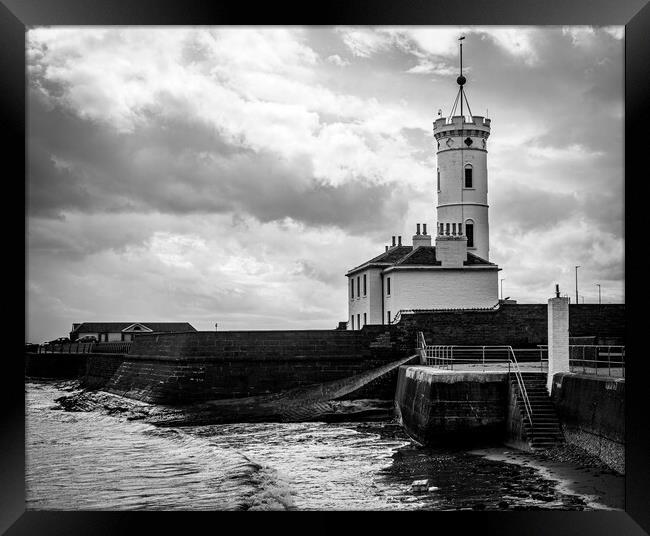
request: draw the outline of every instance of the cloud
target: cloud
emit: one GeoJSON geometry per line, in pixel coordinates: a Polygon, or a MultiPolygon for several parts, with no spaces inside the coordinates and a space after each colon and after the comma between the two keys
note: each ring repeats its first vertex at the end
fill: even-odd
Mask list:
{"type": "Polygon", "coordinates": [[[355,57],[367,58],[376,53],[389,47],[391,43],[390,37],[384,34],[375,31],[371,29],[357,28],[348,28],[342,27],[336,29],[344,43],[355,57]]]}
{"type": "Polygon", "coordinates": [[[407,73],[418,74],[454,75],[458,70],[451,67],[444,63],[434,63],[429,60],[422,60],[421,62],[406,71],[407,73]]]}
{"type": "Polygon", "coordinates": [[[327,57],[327,61],[328,61],[333,64],[340,67],[345,67],[351,64],[348,60],[341,58],[338,54],[334,54],[327,57]]]}
{"type": "Polygon", "coordinates": [[[620,30],[603,28],[585,31],[557,28],[427,27],[327,28],[56,28],[31,29],[28,33],[28,309],[30,330],[50,339],[65,334],[73,321],[130,319],[191,321],[198,329],[229,329],[332,328],[347,316],[345,271],[380,253],[392,235],[409,236],[418,221],[435,225],[435,146],[430,125],[440,107],[446,114],[457,90],[458,35],[463,34],[468,97],[475,113],[489,108],[493,124],[488,146],[491,259],[502,267],[508,294],[521,301],[544,302],[555,282],[570,290],[573,266],[580,263],[586,289],[600,281],[610,301],[623,299],[623,51],[620,30]]]}

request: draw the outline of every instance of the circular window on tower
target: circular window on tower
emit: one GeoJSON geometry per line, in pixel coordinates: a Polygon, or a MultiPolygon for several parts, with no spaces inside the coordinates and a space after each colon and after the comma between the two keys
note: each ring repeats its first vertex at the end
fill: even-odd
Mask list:
{"type": "Polygon", "coordinates": [[[464,141],[465,144],[469,147],[474,143],[470,137],[467,137],[464,141]]]}
{"type": "Polygon", "coordinates": [[[447,138],[446,143],[447,147],[451,147],[452,146],[454,142],[452,138],[447,138]]]}

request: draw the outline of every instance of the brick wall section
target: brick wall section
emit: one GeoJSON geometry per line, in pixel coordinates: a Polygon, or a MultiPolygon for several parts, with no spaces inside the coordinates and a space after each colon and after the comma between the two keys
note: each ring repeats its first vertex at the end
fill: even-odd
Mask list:
{"type": "Polygon", "coordinates": [[[571,337],[590,336],[596,336],[600,339],[599,344],[608,344],[607,339],[618,339],[618,341],[614,340],[611,344],[625,344],[625,332],[626,328],[625,315],[625,304],[607,304],[601,305],[583,304],[575,305],[569,305],[569,332],[571,337]]]}
{"type": "MultiPolygon", "coordinates": [[[[406,331],[423,331],[428,344],[485,345],[509,345],[520,348],[531,347],[547,343],[547,304],[504,304],[496,311],[467,311],[424,313],[403,316],[397,327],[406,331]]],[[[589,304],[569,305],[569,330],[572,337],[596,336],[601,339],[616,338],[625,343],[625,305],[617,304],[595,305],[589,304]]]]}

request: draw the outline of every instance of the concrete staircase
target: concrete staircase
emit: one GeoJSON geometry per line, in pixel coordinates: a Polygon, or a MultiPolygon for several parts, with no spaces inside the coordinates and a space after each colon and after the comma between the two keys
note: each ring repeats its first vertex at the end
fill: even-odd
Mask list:
{"type": "Polygon", "coordinates": [[[556,411],[546,388],[546,374],[536,373],[521,373],[528,396],[532,412],[532,428],[528,420],[521,395],[515,376],[511,376],[510,381],[518,398],[518,403],[526,436],[531,449],[546,449],[564,441],[564,437],[559,422],[556,411]]]}

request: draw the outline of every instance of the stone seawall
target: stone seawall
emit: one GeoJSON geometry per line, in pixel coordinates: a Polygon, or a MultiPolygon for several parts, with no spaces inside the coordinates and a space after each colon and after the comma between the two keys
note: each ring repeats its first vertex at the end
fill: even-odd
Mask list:
{"type": "Polygon", "coordinates": [[[506,409],[508,405],[508,391],[507,372],[455,372],[420,366],[402,366],[399,370],[398,382],[395,398],[396,412],[407,433],[420,444],[429,445],[452,443],[462,443],[468,445],[477,445],[483,442],[491,443],[503,441],[506,430],[506,409]]]}
{"type": "Polygon", "coordinates": [[[561,421],[566,441],[576,445],[597,456],[611,468],[624,475],[625,469],[625,380],[567,373],[560,373],[553,376],[552,397],[561,421]]]}
{"type": "MultiPolygon", "coordinates": [[[[411,341],[401,338],[394,328],[377,326],[355,332],[330,330],[233,332],[199,332],[175,334],[138,335],[126,356],[93,356],[89,358],[82,384],[90,388],[97,388],[147,402],[167,404],[184,404],[212,400],[258,396],[345,378],[379,367],[413,353],[415,338],[411,341]]],[[[396,370],[378,379],[347,398],[379,398],[390,400],[394,395],[397,375],[396,370]]]]}

